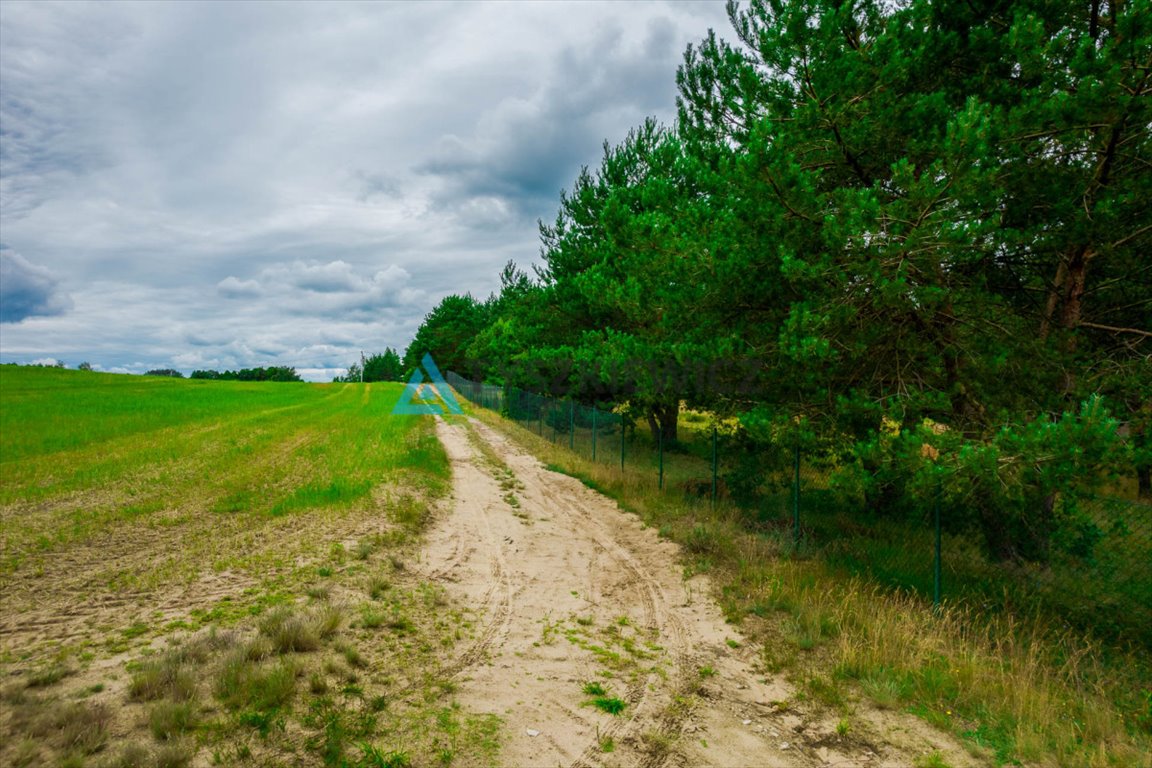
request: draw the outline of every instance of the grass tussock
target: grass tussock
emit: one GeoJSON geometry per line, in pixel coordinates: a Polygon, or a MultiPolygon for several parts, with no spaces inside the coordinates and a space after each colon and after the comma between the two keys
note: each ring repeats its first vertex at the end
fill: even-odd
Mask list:
{"type": "Polygon", "coordinates": [[[952,606],[935,612],[923,599],[868,584],[833,567],[813,552],[797,552],[787,533],[755,533],[742,525],[741,512],[722,501],[714,505],[678,493],[657,491],[647,470],[593,462],[490,413],[477,410],[477,418],[512,435],[553,468],[581,479],[587,485],[614,498],[665,537],[682,544],[688,574],[708,571],[728,619],[742,623],[746,633],[763,646],[765,667],[786,673],[817,705],[844,709],[860,694],[880,707],[910,710],[937,726],[957,734],[979,751],[991,752],[997,761],[1104,767],[1152,766],[1152,665],[1137,654],[1102,646],[1059,627],[1052,618],[983,615],[974,609],[952,606]]]}
{"type": "Polygon", "coordinates": [[[341,607],[330,604],[326,604],[307,611],[299,611],[287,606],[283,606],[272,611],[260,624],[260,632],[271,644],[273,650],[278,653],[307,652],[318,650],[324,641],[331,638],[339,629],[343,616],[341,607]]]}
{"type": "Polygon", "coordinates": [[[130,742],[121,746],[117,752],[109,755],[97,764],[98,768],[185,768],[191,764],[195,754],[195,747],[187,741],[177,741],[154,746],[150,746],[137,742],[130,742]]]}
{"type": "Polygon", "coordinates": [[[101,751],[108,744],[110,727],[113,717],[113,711],[106,705],[83,702],[65,702],[28,697],[17,704],[11,702],[8,706],[8,726],[11,736],[22,741],[21,748],[29,757],[40,754],[41,748],[48,747],[66,755],[90,755],[101,751]]]}
{"type": "Polygon", "coordinates": [[[140,702],[168,699],[174,702],[187,702],[195,699],[198,692],[198,681],[202,674],[201,667],[218,652],[237,645],[239,635],[234,631],[221,631],[212,628],[189,637],[175,640],[170,648],[158,657],[145,660],[133,674],[128,685],[128,700],[140,702]]]}
{"type": "Polygon", "coordinates": [[[163,701],[153,706],[149,713],[149,728],[153,736],[159,741],[171,741],[195,729],[199,721],[199,712],[196,706],[188,702],[177,702],[163,701]]]}
{"type": "Polygon", "coordinates": [[[197,672],[179,654],[169,653],[158,659],[146,662],[143,667],[132,676],[128,688],[128,697],[134,701],[150,701],[166,698],[176,701],[187,701],[196,697],[197,685],[197,672]]]}
{"type": "Polygon", "coordinates": [[[261,711],[273,711],[287,704],[296,692],[297,668],[290,660],[282,659],[274,662],[254,661],[242,652],[234,652],[224,659],[216,678],[214,692],[216,696],[227,709],[236,710],[246,708],[261,711]]]}
{"type": "Polygon", "coordinates": [[[75,667],[62,660],[55,660],[32,671],[27,678],[26,685],[30,688],[45,688],[53,685],[76,672],[75,667]]]}

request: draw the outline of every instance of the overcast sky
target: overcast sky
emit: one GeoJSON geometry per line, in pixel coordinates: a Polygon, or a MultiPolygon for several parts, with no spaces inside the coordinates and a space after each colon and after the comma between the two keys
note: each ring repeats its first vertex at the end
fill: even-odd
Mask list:
{"type": "Polygon", "coordinates": [[[554,218],[561,189],[570,186],[581,165],[598,164],[604,140],[618,142],[648,115],[671,122],[675,111],[675,71],[687,44],[728,27],[722,2],[604,2],[142,3],[3,2],[0,15],[0,361],[58,360],[114,371],[293,365],[308,379],[326,381],[365,351],[406,346],[422,318],[444,294],[469,292],[481,299],[498,287],[498,271],[509,258],[526,266],[539,259],[537,220],[554,218]]]}

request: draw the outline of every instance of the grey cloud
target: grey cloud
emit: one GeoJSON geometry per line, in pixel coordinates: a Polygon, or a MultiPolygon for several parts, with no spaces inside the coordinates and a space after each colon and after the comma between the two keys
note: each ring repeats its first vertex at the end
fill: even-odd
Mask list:
{"type": "Polygon", "coordinates": [[[300,261],[274,265],[264,269],[253,279],[243,281],[231,275],[220,282],[216,289],[232,298],[241,299],[261,295],[285,308],[286,312],[299,316],[365,318],[376,312],[412,307],[425,298],[424,291],[409,286],[411,275],[403,268],[393,265],[370,274],[361,273],[348,262],[338,260],[330,262],[300,261]]]}
{"type": "Polygon", "coordinates": [[[484,223],[493,219],[474,216],[476,207],[513,211],[533,219],[552,212],[561,190],[571,184],[580,166],[595,160],[604,139],[618,140],[624,136],[617,126],[632,127],[654,112],[670,119],[675,93],[675,67],[680,51],[672,20],[662,16],[649,20],[642,41],[627,41],[620,23],[604,23],[600,37],[591,45],[563,47],[553,63],[549,83],[532,98],[505,99],[483,115],[471,136],[444,135],[435,155],[416,170],[442,179],[447,185],[439,204],[463,214],[466,221],[484,223]]]}
{"type": "Polygon", "coordinates": [[[232,275],[217,283],[217,291],[224,297],[234,299],[259,297],[262,293],[260,284],[254,280],[240,280],[232,275]]]}
{"type": "Polygon", "coordinates": [[[107,72],[91,63],[108,57],[131,31],[105,14],[75,13],[76,8],[38,4],[8,4],[1,23],[7,28],[0,51],[0,189],[0,213],[10,222],[35,210],[58,188],[106,165],[107,159],[94,135],[92,117],[101,113],[93,102],[107,72]]]}
{"type": "Polygon", "coordinates": [[[59,282],[49,270],[35,265],[11,249],[0,246],[0,323],[16,323],[34,316],[53,316],[63,314],[73,307],[71,298],[60,290],[59,282]]]}
{"type": "Polygon", "coordinates": [[[388,174],[377,172],[373,173],[362,170],[357,170],[352,174],[358,189],[356,199],[360,202],[367,202],[377,196],[388,198],[399,198],[403,196],[400,180],[388,174]]]}
{"type": "Polygon", "coordinates": [[[365,281],[354,274],[352,266],[346,262],[340,260],[322,264],[317,263],[307,264],[298,262],[286,268],[268,271],[265,273],[287,277],[286,282],[298,288],[321,293],[341,293],[352,292],[364,286],[365,281]]]}
{"type": "Polygon", "coordinates": [[[674,112],[674,70],[684,46],[724,22],[723,5],[715,2],[579,3],[52,3],[5,0],[0,22],[0,204],[5,243],[35,261],[18,315],[36,308],[30,320],[5,325],[0,347],[3,360],[50,357],[137,372],[157,367],[229,367],[281,363],[320,372],[349,364],[360,351],[405,346],[431,305],[450,292],[490,293],[506,260],[532,261],[539,250],[534,219],[552,217],[560,188],[570,185],[580,165],[598,162],[602,141],[618,141],[647,115],[669,120],[674,112]]]}

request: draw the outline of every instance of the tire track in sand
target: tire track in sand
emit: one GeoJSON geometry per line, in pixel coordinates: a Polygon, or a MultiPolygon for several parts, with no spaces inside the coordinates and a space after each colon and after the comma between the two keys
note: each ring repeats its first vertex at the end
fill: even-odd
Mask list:
{"type": "Polygon", "coordinates": [[[798,716],[776,712],[769,703],[789,697],[790,689],[757,675],[744,658],[750,652],[729,648],[724,641],[737,635],[707,598],[702,582],[687,590],[676,562],[677,548],[574,479],[551,471],[495,431],[472,419],[469,424],[441,422],[436,426],[453,470],[452,509],[429,532],[424,573],[480,615],[478,637],[442,670],[457,678],[460,702],[474,711],[497,713],[506,720],[508,735],[502,763],[511,766],[693,765],[797,767],[823,764],[791,733],[785,751],[778,736],[798,716]],[[605,662],[590,646],[606,647],[625,630],[643,650],[631,667],[604,680],[605,662]],[[467,435],[470,430],[510,468],[522,486],[515,491],[519,507],[515,509],[467,435]],[[629,705],[616,717],[584,705],[583,683],[597,679],[629,705]],[[698,670],[707,664],[717,671],[704,686],[698,670]],[[600,744],[611,738],[615,751],[606,754],[600,744]]]}

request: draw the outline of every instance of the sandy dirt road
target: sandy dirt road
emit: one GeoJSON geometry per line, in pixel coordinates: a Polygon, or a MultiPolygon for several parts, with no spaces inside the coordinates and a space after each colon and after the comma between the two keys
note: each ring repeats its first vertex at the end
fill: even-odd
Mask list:
{"type": "MultiPolygon", "coordinates": [[[[423,565],[426,574],[479,613],[481,625],[476,642],[449,669],[457,681],[459,699],[467,708],[504,717],[509,734],[502,761],[507,766],[911,766],[914,754],[932,746],[915,722],[901,728],[903,744],[839,739],[831,726],[786,704],[794,693],[786,683],[756,669],[756,654],[723,619],[702,577],[685,580],[677,563],[677,548],[609,500],[572,478],[549,470],[500,433],[476,420],[438,423],[437,431],[450,457],[453,473],[452,508],[430,532],[423,565]],[[609,698],[619,698],[626,706],[617,716],[599,710],[584,686],[597,682],[609,698]]],[[[971,764],[962,749],[950,750],[959,765],[971,764]]]]}

